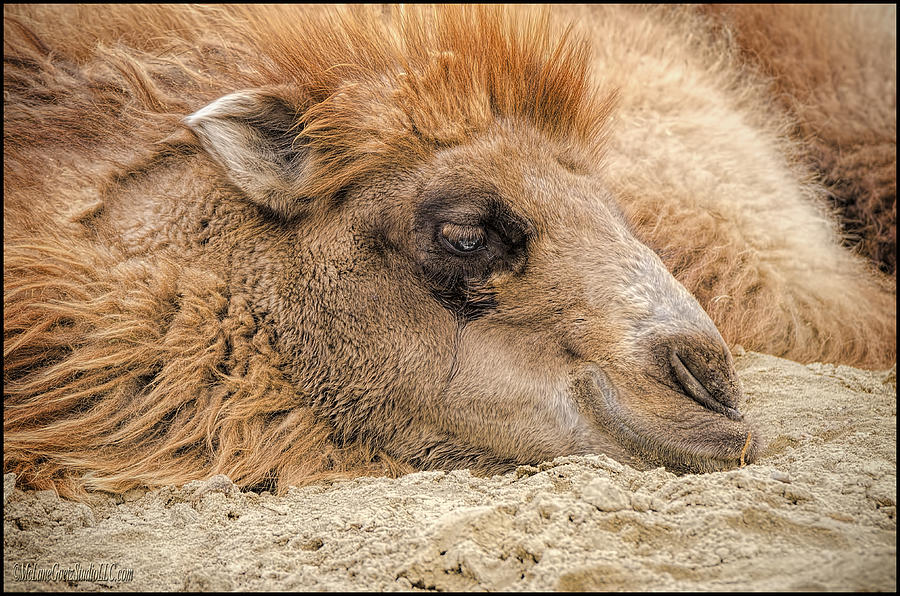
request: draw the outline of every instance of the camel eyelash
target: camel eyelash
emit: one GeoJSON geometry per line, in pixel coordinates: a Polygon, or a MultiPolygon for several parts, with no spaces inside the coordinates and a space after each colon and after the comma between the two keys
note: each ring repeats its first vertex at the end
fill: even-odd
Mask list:
{"type": "Polygon", "coordinates": [[[462,225],[448,222],[439,225],[439,237],[443,245],[452,253],[465,256],[471,255],[484,249],[487,241],[487,234],[482,226],[462,225]]]}

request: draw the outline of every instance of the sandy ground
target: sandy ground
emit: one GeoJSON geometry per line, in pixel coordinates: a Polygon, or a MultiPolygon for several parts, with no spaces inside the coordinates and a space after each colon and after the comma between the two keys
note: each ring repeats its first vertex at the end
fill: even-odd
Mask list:
{"type": "Polygon", "coordinates": [[[292,490],[284,497],[239,492],[226,477],[148,492],[137,491],[90,506],[59,500],[53,493],[16,490],[13,474],[4,477],[4,588],[11,590],[608,590],[896,590],[896,368],[875,373],[825,364],[803,365],[751,352],[736,359],[748,399],[745,410],[765,430],[770,445],[758,463],[727,472],[677,476],[662,470],[636,471],[602,456],[563,458],[501,476],[477,478],[465,471],[416,473],[396,480],[365,478],[292,490]]]}

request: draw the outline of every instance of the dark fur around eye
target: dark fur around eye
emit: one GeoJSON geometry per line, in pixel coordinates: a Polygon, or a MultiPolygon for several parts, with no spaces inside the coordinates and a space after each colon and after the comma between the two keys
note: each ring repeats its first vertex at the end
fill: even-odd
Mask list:
{"type": "Polygon", "coordinates": [[[424,281],[435,296],[445,307],[467,318],[481,316],[495,304],[494,296],[490,288],[490,278],[497,272],[507,270],[519,270],[524,266],[527,256],[527,242],[530,235],[528,224],[514,213],[495,193],[471,191],[458,193],[427,191],[417,213],[415,224],[416,246],[424,281]]]}

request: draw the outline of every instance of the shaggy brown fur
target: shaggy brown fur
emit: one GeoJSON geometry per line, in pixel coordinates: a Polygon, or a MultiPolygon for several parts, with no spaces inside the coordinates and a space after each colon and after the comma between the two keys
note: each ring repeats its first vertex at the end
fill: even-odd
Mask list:
{"type": "Polygon", "coordinates": [[[72,252],[85,246],[48,244],[7,247],[4,376],[5,461],[11,470],[35,487],[54,488],[69,496],[86,489],[124,490],[134,486],[160,486],[224,473],[243,485],[273,485],[276,477],[289,484],[304,483],[352,470],[356,473],[409,471],[410,467],[360,446],[343,449],[331,447],[328,427],[305,408],[292,407],[295,391],[285,382],[267,330],[257,325],[241,299],[228,300],[220,278],[161,259],[123,260],[93,251],[72,252]],[[76,479],[70,470],[101,470],[76,479]],[[25,298],[38,293],[41,300],[25,298]]]}
{"type": "Polygon", "coordinates": [[[885,5],[879,7],[844,5],[713,5],[709,8],[735,37],[745,56],[774,79],[778,99],[797,116],[797,134],[804,138],[811,162],[821,173],[835,207],[839,210],[846,240],[888,273],[896,273],[896,7],[885,5]]]}
{"type": "MultiPolygon", "coordinates": [[[[424,387],[450,385],[466,354],[422,371],[420,362],[445,355],[440,332],[462,335],[428,294],[410,291],[408,262],[384,257],[401,244],[407,221],[394,214],[375,241],[340,222],[355,220],[344,210],[359,187],[399,188],[421,163],[471,142],[480,148],[462,161],[474,170],[482,154],[496,155],[485,170],[498,187],[543,191],[545,186],[518,187],[517,162],[503,160],[516,150],[565,169],[559,180],[593,173],[608,148],[612,174],[622,162],[617,122],[609,123],[615,95],[592,79],[589,45],[566,33],[544,12],[522,16],[494,8],[300,10],[295,7],[121,6],[5,6],[4,207],[4,467],[37,488],[55,488],[64,494],[181,483],[223,472],[241,486],[301,484],[339,473],[399,473],[418,467],[472,465],[486,471],[555,454],[552,449],[515,452],[518,443],[493,444],[490,456],[480,451],[485,431],[445,435],[428,430],[446,420],[467,429],[470,402],[429,402],[424,387]],[[259,90],[243,98],[262,112],[210,116],[290,134],[291,141],[273,150],[288,172],[259,170],[247,178],[223,178],[220,166],[240,171],[240,156],[217,154],[197,121],[188,129],[181,120],[228,93],[250,88],[259,90]],[[315,260],[317,246],[342,254],[335,237],[370,247],[367,260],[315,260]],[[495,128],[521,143],[499,152],[479,136],[495,128]],[[372,283],[341,294],[334,289],[358,277],[372,283]],[[396,330],[417,322],[414,339],[396,330]],[[306,218],[293,229],[283,221],[306,218]],[[395,336],[403,349],[390,352],[395,336]],[[409,390],[407,376],[421,383],[409,390]]],[[[669,187],[651,181],[639,198],[619,175],[613,188],[637,235],[655,249],[712,316],[727,341],[791,357],[879,366],[894,359],[891,284],[873,279],[857,260],[835,261],[834,279],[803,292],[781,278],[786,270],[741,249],[745,246],[692,212],[689,204],[674,202],[667,214],[655,202],[669,187]]],[[[549,328],[538,315],[569,309],[550,274],[519,292],[551,300],[544,310],[506,307],[498,324],[484,342],[535,347],[533,375],[562,355],[537,352],[549,328]],[[528,335],[507,335],[520,326],[528,335]]],[[[609,331],[560,341],[566,359],[592,346],[595,362],[610,362],[607,381],[649,364],[619,345],[601,360],[601,339],[629,335],[613,320],[609,331]]],[[[532,269],[560,254],[567,271],[594,271],[575,231],[562,227],[555,250],[528,262],[532,269]]],[[[746,427],[721,423],[729,447],[716,456],[733,464],[745,445],[746,427]]],[[[714,336],[675,283],[662,279],[661,285],[708,337],[714,336]]],[[[513,426],[489,431],[544,446],[555,438],[513,426]]],[[[575,212],[595,188],[577,180],[568,205],[560,203],[559,213],[575,212]]],[[[627,239],[627,257],[644,259],[633,270],[659,273],[650,254],[627,239]]],[[[709,374],[734,399],[730,356],[721,355],[723,378],[709,374]]],[[[380,203],[414,219],[400,195],[386,189],[380,203]]],[[[486,288],[471,286],[465,298],[492,302],[486,288]]],[[[824,250],[831,236],[815,236],[813,251],[824,250]]],[[[644,377],[622,381],[622,387],[650,385],[644,377]]],[[[490,283],[515,286],[507,271],[490,283]]],[[[629,114],[628,89],[623,87],[623,114],[629,114]]],[[[560,438],[558,452],[575,449],[560,438]]],[[[524,410],[514,399],[509,412],[524,410]]]]}

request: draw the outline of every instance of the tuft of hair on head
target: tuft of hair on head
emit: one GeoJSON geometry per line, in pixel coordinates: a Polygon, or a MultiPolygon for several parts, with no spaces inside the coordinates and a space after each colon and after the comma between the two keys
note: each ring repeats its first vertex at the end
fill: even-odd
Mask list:
{"type": "Polygon", "coordinates": [[[376,172],[411,164],[444,147],[456,145],[500,122],[525,121],[555,140],[584,148],[589,155],[597,155],[603,144],[604,125],[614,102],[613,95],[600,93],[589,77],[587,44],[566,30],[556,37],[547,12],[497,7],[446,6],[396,8],[388,17],[372,7],[346,7],[330,13],[312,13],[302,20],[273,12],[247,9],[240,15],[250,23],[247,33],[269,60],[258,65],[258,87],[228,94],[188,117],[185,123],[248,196],[287,218],[301,213],[307,198],[335,196],[341,189],[376,172]]]}

